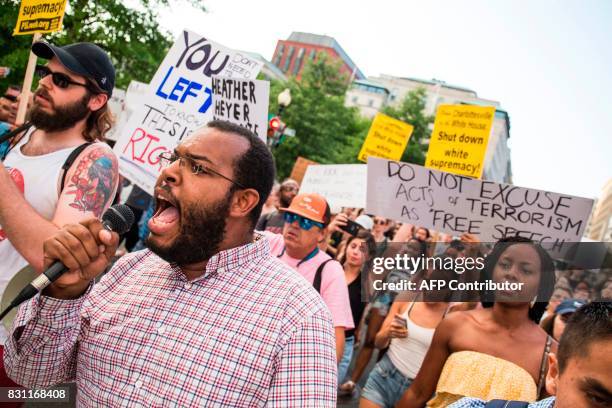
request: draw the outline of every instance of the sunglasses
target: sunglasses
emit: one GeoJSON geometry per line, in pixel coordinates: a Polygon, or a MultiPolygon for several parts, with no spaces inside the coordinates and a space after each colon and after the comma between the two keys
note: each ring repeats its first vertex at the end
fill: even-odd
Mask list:
{"type": "Polygon", "coordinates": [[[317,226],[321,229],[325,228],[322,223],[314,221],[309,219],[293,213],[285,212],[284,217],[285,222],[291,224],[297,220],[299,223],[300,228],[306,231],[310,230],[313,226],[317,226]]]}
{"type": "Polygon", "coordinates": [[[17,96],[6,94],[5,93],[2,97],[7,99],[13,102],[16,102],[17,100],[17,96]]]}
{"type": "Polygon", "coordinates": [[[384,220],[376,219],[378,220],[374,220],[374,223],[378,225],[386,225],[388,221],[384,220]]]}
{"type": "Polygon", "coordinates": [[[51,75],[54,85],[62,89],[67,89],[71,85],[75,85],[82,86],[94,93],[98,93],[90,84],[86,83],[82,83],[76,82],[72,80],[66,75],[62,73],[53,72],[46,66],[41,65],[37,65],[35,71],[36,75],[41,79],[51,75]]]}

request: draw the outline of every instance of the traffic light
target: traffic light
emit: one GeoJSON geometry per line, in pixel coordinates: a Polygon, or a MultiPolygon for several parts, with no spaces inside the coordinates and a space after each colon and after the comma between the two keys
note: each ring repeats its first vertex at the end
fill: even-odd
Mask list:
{"type": "Polygon", "coordinates": [[[281,127],[282,122],[278,116],[273,116],[269,121],[269,130],[273,132],[279,131],[281,127]]]}

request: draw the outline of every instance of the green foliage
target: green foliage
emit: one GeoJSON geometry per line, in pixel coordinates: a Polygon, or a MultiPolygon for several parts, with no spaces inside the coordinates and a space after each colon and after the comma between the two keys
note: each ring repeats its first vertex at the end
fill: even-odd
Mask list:
{"type": "MultiPolygon", "coordinates": [[[[109,52],[117,72],[116,87],[125,89],[132,79],[149,82],[172,43],[172,39],[167,31],[161,29],[157,21],[157,9],[169,6],[169,0],[146,0],[132,1],[110,0],[70,0],[64,18],[62,32],[42,36],[58,46],[76,42],[88,41],[96,43],[109,52]]],[[[4,89],[9,84],[21,84],[24,75],[33,36],[12,36],[19,9],[19,1],[11,0],[3,0],[0,5],[0,66],[10,66],[12,71],[9,77],[0,81],[0,89],[4,89]]],[[[203,10],[202,2],[195,0],[184,0],[189,4],[203,10]]]]}
{"type": "Polygon", "coordinates": [[[424,165],[426,153],[428,146],[422,142],[427,139],[430,135],[429,125],[434,122],[434,116],[424,114],[426,103],[426,90],[423,88],[418,88],[409,92],[398,107],[387,106],[382,109],[382,113],[409,124],[415,127],[407,147],[402,156],[401,161],[424,165]]]}
{"type": "Polygon", "coordinates": [[[356,163],[358,151],[370,125],[369,121],[360,118],[356,109],[344,107],[344,97],[348,79],[340,73],[339,64],[328,61],[324,54],[320,54],[314,62],[308,62],[299,81],[292,77],[287,83],[274,81],[271,83],[270,98],[270,113],[278,112],[277,95],[286,88],[291,90],[292,103],[283,111],[282,118],[289,128],[295,129],[297,136],[287,138],[274,151],[279,179],[289,176],[296,159],[300,156],[325,164],[338,163],[356,163]]]}

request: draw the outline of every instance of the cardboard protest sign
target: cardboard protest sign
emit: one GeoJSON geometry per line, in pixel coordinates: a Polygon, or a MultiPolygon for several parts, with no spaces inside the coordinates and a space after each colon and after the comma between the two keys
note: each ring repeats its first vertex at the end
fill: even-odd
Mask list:
{"type": "Polygon", "coordinates": [[[119,160],[121,174],[149,193],[153,192],[154,185],[160,170],[159,154],[166,151],[172,151],[180,141],[197,129],[203,126],[213,118],[212,76],[245,79],[255,78],[263,64],[239,52],[227,48],[190,31],[184,30],[178,37],[161,64],[149,85],[144,102],[130,117],[114,148],[119,160]]]}
{"type": "Polygon", "coordinates": [[[476,178],[481,178],[484,160],[495,112],[495,107],[488,107],[468,105],[439,105],[425,163],[425,167],[438,169],[444,171],[476,178]]]}
{"type": "Polygon", "coordinates": [[[318,165],[318,163],[300,156],[299,155],[294,165],[292,171],[289,178],[296,180],[300,184],[301,184],[305,174],[307,168],[311,165],[318,165]]]}
{"type": "Polygon", "coordinates": [[[341,164],[339,165],[323,165],[309,166],[306,170],[306,172],[300,188],[300,193],[317,193],[323,196],[327,200],[330,207],[351,207],[364,208],[366,203],[366,198],[367,166],[363,164],[341,164]]]}
{"type": "Polygon", "coordinates": [[[258,80],[246,80],[218,77],[212,77],[213,104],[213,119],[226,120],[244,127],[250,130],[259,136],[265,143],[267,138],[267,126],[269,95],[269,82],[258,80]]]}
{"type": "Polygon", "coordinates": [[[63,17],[65,12],[66,0],[22,0],[21,3],[17,21],[13,35],[26,35],[36,33],[48,33],[62,30],[62,25],[63,17]]]}
{"type": "Polygon", "coordinates": [[[372,156],[396,160],[400,159],[407,145],[409,139],[413,131],[413,126],[383,114],[378,113],[374,119],[357,159],[366,163],[368,156],[372,156]]]}
{"type": "Polygon", "coordinates": [[[476,234],[484,242],[495,242],[503,237],[519,235],[543,243],[561,244],[580,241],[591,211],[593,200],[584,198],[480,180],[422,167],[417,165],[374,158],[368,161],[366,212],[417,225],[458,236],[464,233],[476,234]]]}

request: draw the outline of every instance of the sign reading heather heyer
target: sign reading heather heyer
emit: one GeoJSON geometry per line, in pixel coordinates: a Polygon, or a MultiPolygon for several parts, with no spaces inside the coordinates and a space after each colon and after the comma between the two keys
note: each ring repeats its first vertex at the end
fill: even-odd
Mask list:
{"type": "Polygon", "coordinates": [[[255,78],[263,64],[248,56],[213,42],[193,32],[184,30],[177,38],[150,83],[143,105],[132,114],[114,148],[119,160],[121,174],[146,191],[152,193],[160,169],[159,154],[165,151],[172,151],[180,141],[213,118],[212,76],[221,76],[227,78],[249,79],[255,78]]]}
{"type": "Polygon", "coordinates": [[[213,119],[226,120],[244,127],[250,130],[259,136],[265,143],[267,138],[267,128],[269,93],[269,82],[258,80],[245,80],[217,77],[212,77],[213,103],[213,119]]]}
{"type": "Polygon", "coordinates": [[[483,171],[483,165],[495,112],[495,107],[489,106],[455,105],[440,105],[438,109],[424,167],[436,169],[475,178],[480,178],[483,171]]]}
{"type": "Polygon", "coordinates": [[[331,207],[349,207],[364,208],[366,203],[366,198],[367,166],[364,164],[342,164],[338,165],[312,165],[307,167],[306,172],[301,184],[300,193],[317,193],[323,196],[328,202],[331,207]]]}
{"type": "Polygon", "coordinates": [[[519,235],[541,243],[558,244],[580,241],[593,205],[593,200],[584,198],[480,180],[425,168],[421,166],[371,157],[368,161],[367,182],[367,201],[366,212],[383,216],[399,221],[422,226],[457,236],[466,233],[476,234],[482,242],[495,242],[505,236],[519,235]]]}

